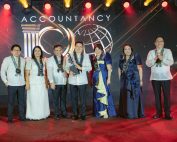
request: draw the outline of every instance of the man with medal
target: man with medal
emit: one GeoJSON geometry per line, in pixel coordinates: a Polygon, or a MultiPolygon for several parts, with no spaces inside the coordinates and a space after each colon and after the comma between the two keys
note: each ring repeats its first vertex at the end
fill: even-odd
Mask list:
{"type": "Polygon", "coordinates": [[[66,104],[66,88],[67,74],[64,69],[65,67],[65,59],[63,55],[62,56],[63,50],[63,46],[58,44],[59,45],[55,45],[53,49],[54,55],[48,59],[47,65],[48,77],[51,89],[52,89],[53,99],[53,103],[54,109],[55,119],[59,119],[60,116],[59,111],[59,107],[61,111],[61,117],[65,118],[67,117],[66,104]],[[59,106],[60,103],[60,108],[59,106]]]}
{"type": "Polygon", "coordinates": [[[7,87],[8,93],[8,113],[7,111],[8,118],[8,122],[13,122],[13,112],[15,103],[15,99],[16,95],[18,95],[17,100],[18,98],[19,117],[21,121],[24,121],[25,119],[25,82],[24,75],[25,63],[25,59],[21,57],[20,56],[21,52],[21,48],[20,45],[14,44],[16,45],[12,45],[11,50],[11,56],[5,57],[2,63],[1,68],[1,76],[2,80],[7,87]]]}
{"type": "Polygon", "coordinates": [[[163,116],[161,100],[161,90],[163,91],[164,101],[164,110],[165,116],[163,117],[167,120],[171,120],[172,118],[170,114],[170,80],[173,78],[170,71],[170,66],[173,65],[174,62],[171,50],[166,48],[164,48],[164,38],[160,36],[158,36],[155,41],[155,46],[156,48],[150,51],[149,52],[147,57],[146,64],[149,67],[151,67],[151,73],[150,80],[151,80],[155,96],[156,113],[153,117],[153,119],[157,119],[162,117],[163,116]]]}
{"type": "Polygon", "coordinates": [[[71,98],[73,115],[73,119],[76,120],[79,118],[79,114],[78,110],[81,112],[80,113],[80,118],[83,120],[87,119],[86,118],[86,88],[88,83],[87,72],[91,70],[91,63],[88,55],[84,53],[84,46],[83,42],[79,41],[78,40],[75,44],[75,48],[73,53],[71,54],[69,54],[68,58],[66,61],[66,68],[67,72],[69,75],[68,81],[70,89],[71,98]],[[78,100],[80,97],[80,111],[78,107],[78,100]]]}

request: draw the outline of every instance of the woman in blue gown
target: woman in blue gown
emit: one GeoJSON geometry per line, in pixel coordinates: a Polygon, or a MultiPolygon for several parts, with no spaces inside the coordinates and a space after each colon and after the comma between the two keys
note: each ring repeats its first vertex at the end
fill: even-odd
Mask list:
{"type": "Polygon", "coordinates": [[[99,118],[106,118],[116,116],[116,113],[114,105],[112,96],[110,92],[111,75],[112,69],[112,61],[111,57],[109,53],[104,53],[103,48],[101,44],[96,44],[94,48],[95,54],[95,58],[93,61],[94,68],[93,77],[93,88],[94,106],[95,116],[99,118]]]}
{"type": "Polygon", "coordinates": [[[120,81],[120,90],[119,109],[119,116],[121,117],[133,119],[138,118],[144,117],[144,111],[142,103],[141,88],[143,84],[142,79],[143,72],[142,71],[142,65],[141,60],[138,54],[133,54],[133,49],[131,45],[127,44],[123,46],[123,53],[120,57],[119,62],[119,66],[118,70],[120,81]]]}

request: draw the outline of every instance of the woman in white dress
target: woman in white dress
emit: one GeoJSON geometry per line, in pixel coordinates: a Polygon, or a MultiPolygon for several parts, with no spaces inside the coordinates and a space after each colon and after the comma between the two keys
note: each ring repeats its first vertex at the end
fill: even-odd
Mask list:
{"type": "Polygon", "coordinates": [[[49,105],[48,93],[47,88],[47,83],[45,67],[45,61],[41,58],[43,58],[43,53],[40,46],[36,46],[33,50],[32,55],[32,59],[29,61],[27,61],[25,74],[26,80],[27,98],[27,105],[26,118],[29,119],[34,120],[38,120],[47,118],[50,114],[49,105]]]}

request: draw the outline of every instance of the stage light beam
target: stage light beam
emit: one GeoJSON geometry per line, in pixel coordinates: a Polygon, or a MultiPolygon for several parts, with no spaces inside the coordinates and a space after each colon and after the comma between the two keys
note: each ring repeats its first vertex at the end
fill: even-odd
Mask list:
{"type": "Polygon", "coordinates": [[[24,8],[28,8],[29,6],[28,1],[26,0],[19,0],[19,1],[22,5],[24,8]]]}
{"type": "Polygon", "coordinates": [[[4,9],[6,10],[10,10],[11,7],[10,4],[6,3],[5,5],[4,3],[4,9]]]}
{"type": "Polygon", "coordinates": [[[105,5],[107,8],[110,7],[114,0],[105,0],[105,5]]]}
{"type": "Polygon", "coordinates": [[[168,2],[167,1],[163,1],[161,5],[164,9],[165,8],[168,6],[168,2]]]}
{"type": "Polygon", "coordinates": [[[149,4],[154,0],[145,0],[144,5],[145,6],[149,6],[149,4]]]}
{"type": "Polygon", "coordinates": [[[51,4],[47,3],[46,4],[45,2],[44,7],[46,10],[50,10],[51,8],[51,4]]]}
{"type": "Polygon", "coordinates": [[[85,5],[86,10],[87,9],[91,9],[92,5],[90,2],[86,2],[85,5]]]}
{"type": "Polygon", "coordinates": [[[64,4],[65,8],[70,8],[72,3],[72,0],[64,0],[64,4]]]}
{"type": "Polygon", "coordinates": [[[126,1],[126,2],[123,3],[123,7],[125,8],[129,8],[130,7],[130,3],[126,1]]]}

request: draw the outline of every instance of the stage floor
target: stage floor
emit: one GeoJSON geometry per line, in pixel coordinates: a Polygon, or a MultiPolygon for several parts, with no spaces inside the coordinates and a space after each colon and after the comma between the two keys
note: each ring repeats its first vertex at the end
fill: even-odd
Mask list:
{"type": "Polygon", "coordinates": [[[76,120],[66,119],[54,120],[52,116],[46,120],[34,121],[28,121],[22,122],[17,119],[15,119],[14,123],[10,124],[6,122],[7,118],[0,115],[0,142],[31,142],[29,141],[36,142],[79,142],[158,142],[177,142],[177,106],[172,106],[172,112],[173,120],[163,120],[165,119],[153,120],[152,115],[154,112],[154,108],[146,108],[146,117],[141,119],[136,119],[132,120],[119,118],[101,119],[97,119],[91,116],[91,112],[87,117],[86,121],[79,120],[75,121],[76,120]]]}

